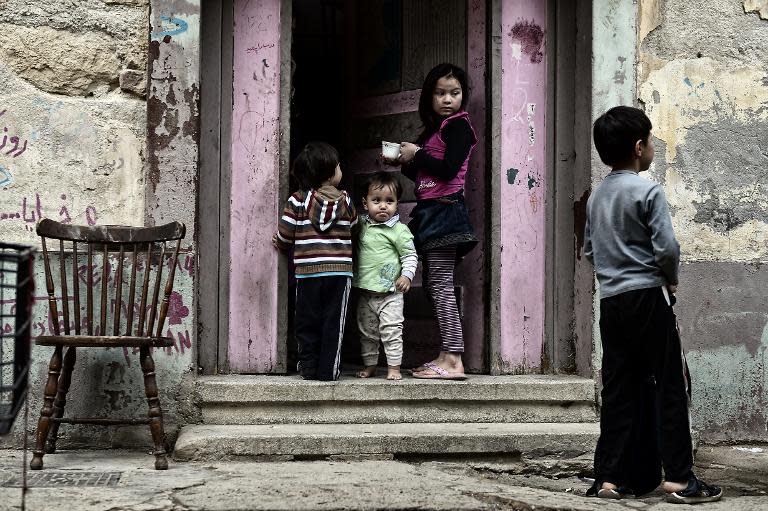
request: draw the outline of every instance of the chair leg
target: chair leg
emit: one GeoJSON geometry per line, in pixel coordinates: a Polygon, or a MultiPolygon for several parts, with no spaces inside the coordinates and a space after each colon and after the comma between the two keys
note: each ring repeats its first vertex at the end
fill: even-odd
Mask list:
{"type": "MultiPolygon", "coordinates": [[[[68,348],[64,356],[62,372],[58,382],[58,389],[53,404],[53,418],[63,418],[64,410],[66,403],[66,396],[71,384],[71,377],[76,358],[76,354],[75,347],[73,346],[68,348]]],[[[58,431],[60,423],[52,420],[44,451],[48,454],[55,453],[58,431]]]]}
{"type": "Polygon", "coordinates": [[[154,445],[154,453],[156,457],[155,464],[155,469],[160,470],[164,470],[168,468],[165,447],[165,436],[163,424],[163,420],[155,374],[155,365],[147,346],[140,347],[140,362],[144,378],[145,391],[149,407],[150,428],[154,445]]]}
{"type": "Polygon", "coordinates": [[[50,361],[48,377],[44,390],[44,400],[40,418],[38,424],[36,435],[36,442],[30,466],[31,470],[39,470],[43,468],[43,457],[45,453],[44,449],[51,422],[51,417],[54,411],[53,406],[54,399],[57,391],[57,386],[62,365],[62,346],[56,346],[50,361]]]}

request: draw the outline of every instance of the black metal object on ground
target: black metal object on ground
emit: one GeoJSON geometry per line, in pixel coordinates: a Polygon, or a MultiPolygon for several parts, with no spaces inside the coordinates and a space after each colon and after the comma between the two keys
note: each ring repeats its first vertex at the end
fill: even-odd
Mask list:
{"type": "MultiPolygon", "coordinates": [[[[39,472],[30,474],[26,482],[26,486],[31,488],[58,487],[99,486],[117,486],[123,472],[81,471],[77,471],[57,471],[39,472]]],[[[21,487],[24,483],[18,475],[14,474],[0,484],[0,487],[21,487]]]]}
{"type": "Polygon", "coordinates": [[[33,297],[33,255],[31,247],[7,243],[0,243],[0,435],[8,433],[26,396],[28,383],[28,373],[30,362],[30,351],[31,313],[33,297]]]}

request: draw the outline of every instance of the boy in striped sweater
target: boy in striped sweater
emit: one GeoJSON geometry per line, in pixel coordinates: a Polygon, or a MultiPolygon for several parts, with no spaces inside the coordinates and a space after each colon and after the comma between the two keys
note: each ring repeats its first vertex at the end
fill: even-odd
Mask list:
{"type": "Polygon", "coordinates": [[[339,377],[340,355],[349,294],[353,273],[351,228],[357,221],[357,215],[351,200],[345,191],[336,189],[342,177],[338,152],[330,145],[320,142],[309,142],[294,161],[293,174],[300,188],[288,199],[278,225],[278,231],[272,238],[273,245],[284,252],[292,245],[296,279],[295,328],[299,359],[299,371],[304,379],[335,380],[339,377]]]}

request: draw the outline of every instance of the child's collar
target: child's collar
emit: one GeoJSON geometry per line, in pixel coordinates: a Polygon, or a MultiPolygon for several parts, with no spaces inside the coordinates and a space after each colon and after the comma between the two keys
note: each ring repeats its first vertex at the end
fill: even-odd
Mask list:
{"type": "Polygon", "coordinates": [[[399,222],[399,214],[395,213],[392,217],[385,222],[381,223],[379,222],[375,222],[371,220],[370,215],[364,215],[366,222],[372,225],[384,225],[388,227],[392,227],[399,222]]]}

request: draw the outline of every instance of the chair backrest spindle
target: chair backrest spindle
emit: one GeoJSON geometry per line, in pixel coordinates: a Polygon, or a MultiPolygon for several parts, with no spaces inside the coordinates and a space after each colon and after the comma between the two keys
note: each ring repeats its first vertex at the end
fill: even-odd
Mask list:
{"type": "Polygon", "coordinates": [[[135,307],[136,274],[137,273],[139,245],[133,242],[132,247],[133,253],[131,275],[128,304],[127,307],[127,317],[126,336],[130,336],[132,332],[134,311],[135,307]]]}
{"type": "Polygon", "coordinates": [[[108,279],[109,274],[108,271],[109,266],[108,257],[108,245],[104,243],[103,248],[102,266],[101,293],[100,335],[107,335],[107,309],[108,305],[107,301],[108,279]]]}
{"type": "Polygon", "coordinates": [[[162,336],[162,331],[166,318],[169,305],[169,300],[173,290],[175,276],[175,272],[178,259],[178,252],[179,254],[181,240],[177,240],[176,246],[171,260],[169,274],[166,280],[166,284],[164,292],[164,295],[160,310],[156,335],[158,337],[162,336]]]}
{"type": "Polygon", "coordinates": [[[154,286],[153,287],[152,300],[149,319],[147,327],[147,335],[152,335],[152,333],[156,316],[159,294],[162,278],[166,248],[166,243],[163,240],[160,254],[160,258],[157,267],[154,286]]]}
{"type": "Polygon", "coordinates": [[[124,248],[124,244],[120,244],[118,259],[118,264],[116,272],[116,292],[113,334],[115,336],[119,335],[119,326],[121,317],[122,299],[123,270],[124,248]]]}
{"type": "Polygon", "coordinates": [[[81,334],[80,309],[79,284],[79,268],[77,246],[77,242],[73,241],[72,249],[73,251],[73,286],[74,304],[75,332],[76,336],[81,334]]]}
{"type": "Polygon", "coordinates": [[[137,333],[138,336],[144,336],[144,328],[146,312],[147,296],[149,289],[149,283],[151,263],[152,243],[147,243],[147,247],[145,257],[145,265],[139,313],[139,321],[137,333]]]}
{"type": "Polygon", "coordinates": [[[86,313],[87,331],[88,335],[93,335],[93,253],[92,246],[89,242],[87,246],[87,278],[86,301],[87,301],[86,308],[86,313]]]}
{"type": "Polygon", "coordinates": [[[46,277],[46,288],[48,296],[49,310],[55,336],[60,334],[59,328],[57,304],[56,303],[55,291],[50,266],[49,255],[46,243],[45,238],[41,238],[43,251],[44,265],[46,277]]]}
{"type": "Polygon", "coordinates": [[[61,289],[62,308],[63,312],[64,328],[65,335],[70,335],[70,320],[69,315],[68,292],[66,273],[66,264],[64,246],[64,241],[59,239],[59,255],[60,267],[61,289]]]}

